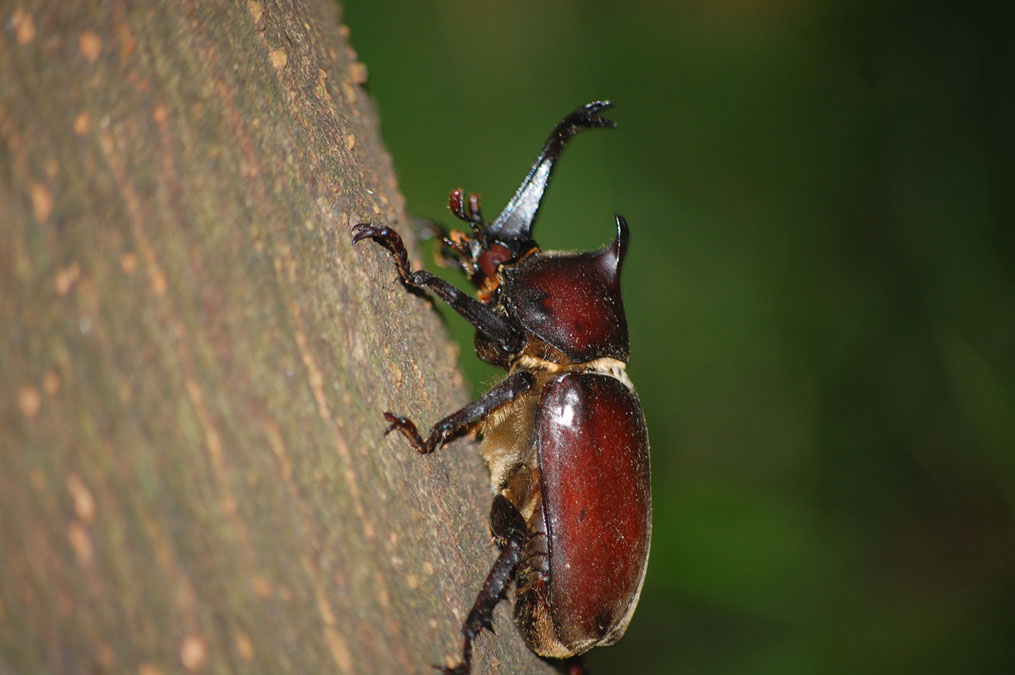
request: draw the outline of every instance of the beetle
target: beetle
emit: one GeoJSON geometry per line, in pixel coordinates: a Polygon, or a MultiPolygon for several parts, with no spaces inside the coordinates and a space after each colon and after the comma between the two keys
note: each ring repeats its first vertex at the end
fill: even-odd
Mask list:
{"type": "Polygon", "coordinates": [[[481,397],[436,423],[424,439],[411,420],[385,411],[386,434],[398,430],[421,455],[431,453],[467,430],[478,429],[494,495],[489,522],[500,551],[461,629],[464,638],[460,663],[445,673],[469,673],[474,641],[484,628],[492,630],[492,610],[515,580],[514,621],[528,647],[542,658],[569,659],[581,670],[580,655],[596,646],[613,644],[623,635],[635,610],[645,575],[651,536],[651,510],[649,442],[641,404],[626,373],[630,342],[618,279],[629,242],[628,224],[615,213],[616,235],[611,243],[593,252],[551,252],[540,250],[531,234],[556,162],[569,140],[581,130],[616,126],[599,113],[613,104],[595,101],[574,110],[556,125],[515,195],[491,224],[483,219],[480,196],[455,189],[448,200],[451,212],[470,226],[471,234],[441,232],[444,255],[478,286],[478,299],[424,270],[411,271],[401,236],[391,227],[362,222],[353,228],[353,244],[369,238],[389,249],[402,282],[411,289],[430,289],[476,328],[475,346],[478,357],[507,371],[508,377],[481,397]]]}

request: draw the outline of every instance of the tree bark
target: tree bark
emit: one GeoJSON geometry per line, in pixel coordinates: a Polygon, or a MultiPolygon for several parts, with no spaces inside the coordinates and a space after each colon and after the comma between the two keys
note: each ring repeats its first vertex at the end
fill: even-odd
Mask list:
{"type": "MultiPolygon", "coordinates": [[[[460,649],[459,627],[495,555],[485,524],[489,500],[486,472],[468,439],[421,458],[397,435],[384,438],[383,410],[409,414],[425,427],[466,400],[453,349],[428,301],[403,290],[389,255],[371,242],[352,248],[348,228],[365,219],[397,224],[409,235],[390,160],[380,143],[375,109],[361,88],[366,76],[327,0],[221,3],[181,0],[85,2],[6,2],[0,12],[0,326],[0,460],[0,670],[7,672],[428,672],[460,649]]],[[[524,672],[548,668],[522,646],[503,602],[497,612],[498,637],[477,642],[476,671],[524,672]]]]}

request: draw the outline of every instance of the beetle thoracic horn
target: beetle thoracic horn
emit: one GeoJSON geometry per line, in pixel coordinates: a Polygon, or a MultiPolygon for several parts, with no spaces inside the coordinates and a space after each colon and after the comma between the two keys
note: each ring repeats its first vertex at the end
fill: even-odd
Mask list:
{"type": "Polygon", "coordinates": [[[513,197],[487,231],[488,236],[509,246],[516,255],[533,246],[532,229],[545,191],[549,183],[555,163],[569,140],[581,130],[616,126],[613,121],[600,116],[599,112],[612,106],[611,101],[594,101],[574,110],[555,127],[530,170],[513,197]]]}

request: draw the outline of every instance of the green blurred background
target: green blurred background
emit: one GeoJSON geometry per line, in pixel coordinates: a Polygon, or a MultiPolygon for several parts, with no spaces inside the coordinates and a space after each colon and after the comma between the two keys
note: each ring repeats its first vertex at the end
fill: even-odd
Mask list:
{"type": "MultiPolygon", "coordinates": [[[[1015,671],[1015,223],[1012,204],[1012,17],[977,3],[747,1],[630,3],[519,1],[509,3],[346,0],[345,20],[369,77],[410,212],[454,224],[444,205],[453,186],[480,192],[491,218],[513,193],[552,126],[570,109],[595,98],[611,98],[619,130],[587,132],[573,142],[560,163],[535,234],[544,248],[593,248],[612,239],[614,209],[626,215],[633,233],[623,278],[633,352],[629,371],[642,397],[652,440],[655,507],[653,553],[640,608],[622,643],[589,655],[596,673],[1011,673],[1015,671]]],[[[463,366],[479,392],[501,377],[471,356],[471,330],[448,311],[443,314],[463,346],[463,366]]]]}

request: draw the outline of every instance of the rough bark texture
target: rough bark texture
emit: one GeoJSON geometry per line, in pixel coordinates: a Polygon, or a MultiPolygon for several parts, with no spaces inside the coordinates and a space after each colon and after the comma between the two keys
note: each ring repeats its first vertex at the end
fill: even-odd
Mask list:
{"type": "MultiPolygon", "coordinates": [[[[374,244],[350,247],[348,227],[362,220],[406,223],[389,159],[379,141],[376,113],[360,88],[365,76],[328,1],[212,3],[193,0],[61,2],[5,2],[0,10],[0,362],[0,668],[5,672],[425,672],[459,649],[459,626],[494,555],[484,523],[489,503],[485,470],[468,440],[430,457],[417,456],[400,437],[384,438],[381,411],[394,408],[429,424],[465,400],[454,354],[429,303],[401,288],[389,256],[374,244]]],[[[477,643],[477,670],[530,671],[547,668],[522,646],[502,602],[497,619],[498,637],[477,643]]]]}

